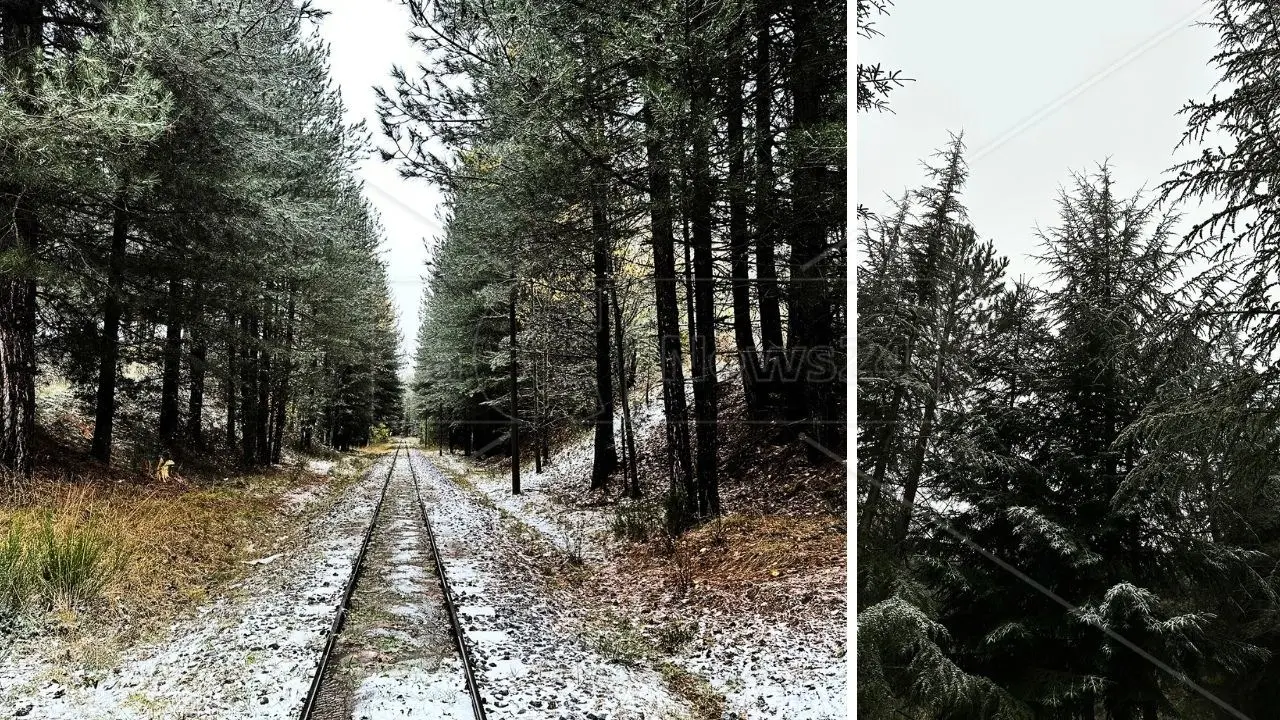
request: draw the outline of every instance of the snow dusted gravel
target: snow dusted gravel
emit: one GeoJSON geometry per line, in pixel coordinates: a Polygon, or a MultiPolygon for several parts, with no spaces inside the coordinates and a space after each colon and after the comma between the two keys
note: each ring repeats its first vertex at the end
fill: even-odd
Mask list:
{"type": "MultiPolygon", "coordinates": [[[[478,471],[468,459],[449,454],[440,457],[428,455],[429,460],[454,473],[466,475],[469,483],[496,505],[545,536],[548,541],[563,551],[572,551],[588,561],[602,562],[607,558],[612,539],[610,528],[611,510],[566,504],[582,495],[583,479],[590,476],[594,448],[588,443],[577,443],[557,452],[541,474],[532,473],[532,460],[525,458],[520,495],[511,495],[509,477],[506,473],[490,474],[478,471]]],[[[637,437],[647,436],[663,422],[661,402],[641,406],[635,411],[634,432],[637,437]]]]}
{"type": "Polygon", "coordinates": [[[843,649],[844,621],[841,613],[838,627],[824,619],[801,629],[790,628],[756,617],[705,615],[700,623],[704,638],[710,635],[712,642],[696,641],[673,659],[679,665],[710,680],[712,687],[726,695],[726,719],[763,720],[841,720],[846,717],[847,675],[843,649]]]}
{"type": "Polygon", "coordinates": [[[570,483],[565,481],[585,466],[585,472],[590,473],[590,455],[584,459],[572,457],[567,452],[554,467],[545,469],[541,475],[522,475],[522,494],[511,495],[509,475],[479,472],[463,457],[426,455],[430,461],[455,474],[465,474],[469,483],[495,506],[509,513],[523,523],[544,536],[547,541],[562,551],[572,550],[581,554],[584,559],[599,562],[606,558],[610,538],[605,515],[562,505],[557,502],[561,489],[570,483]]]}
{"type": "Polygon", "coordinates": [[[366,475],[309,524],[302,543],[288,549],[274,560],[256,565],[252,575],[219,598],[175,622],[156,642],[127,650],[115,667],[95,677],[71,670],[72,681],[65,685],[53,680],[65,671],[49,658],[57,647],[25,645],[13,648],[0,662],[0,713],[25,717],[76,720],[121,720],[134,718],[201,719],[289,718],[298,714],[343,587],[385,477],[389,456],[381,459],[366,475]]]}
{"type": "Polygon", "coordinates": [[[551,720],[665,720],[689,716],[684,702],[672,696],[655,671],[616,665],[586,645],[577,629],[577,617],[566,608],[545,598],[527,568],[527,561],[509,524],[504,525],[497,511],[482,504],[448,480],[432,463],[433,458],[411,451],[448,577],[459,604],[466,637],[476,659],[478,680],[490,719],[551,720]]]}
{"type": "MultiPolygon", "coordinates": [[[[846,601],[843,594],[819,599],[808,607],[804,621],[780,622],[775,613],[699,611],[684,606],[676,614],[696,622],[696,639],[669,660],[709,681],[726,699],[726,720],[835,720],[847,717],[846,601]]],[[[561,548],[576,544],[589,564],[606,562],[613,546],[609,530],[612,507],[566,507],[565,500],[580,497],[591,467],[591,446],[587,441],[569,447],[552,458],[552,464],[537,475],[530,472],[522,477],[522,495],[512,497],[507,476],[486,474],[461,456],[427,457],[455,473],[464,474],[471,486],[495,505],[544,535],[547,541],[561,548]]],[[[662,421],[660,403],[642,406],[637,414],[636,435],[642,438],[662,421]]]]}
{"type": "MultiPolygon", "coordinates": [[[[658,626],[673,618],[695,623],[694,639],[666,660],[704,678],[726,698],[726,720],[833,720],[846,716],[845,604],[843,596],[820,599],[805,607],[804,620],[779,621],[777,612],[721,611],[686,605],[636,609],[621,601],[615,606],[549,583],[538,560],[579,545],[588,567],[608,562],[614,546],[607,530],[613,508],[565,506],[565,499],[581,495],[590,453],[573,447],[542,474],[525,476],[526,495],[511,497],[505,479],[476,471],[463,459],[402,452],[388,490],[383,523],[376,533],[338,651],[345,670],[341,717],[365,720],[412,718],[451,720],[471,717],[460,665],[449,639],[437,581],[412,494],[408,463],[415,466],[453,591],[491,720],[673,720],[690,717],[692,711],[645,662],[635,666],[616,663],[585,631],[604,613],[658,626]],[[438,467],[465,474],[475,493],[449,480],[438,467]]],[[[309,523],[301,544],[263,558],[239,586],[177,621],[152,642],[125,651],[113,669],[91,676],[57,664],[57,642],[22,643],[0,655],[0,715],[58,720],[291,718],[298,714],[346,578],[391,460],[390,454],[309,523]]],[[[285,502],[290,515],[322,501],[325,495],[310,487],[285,502]]]]}

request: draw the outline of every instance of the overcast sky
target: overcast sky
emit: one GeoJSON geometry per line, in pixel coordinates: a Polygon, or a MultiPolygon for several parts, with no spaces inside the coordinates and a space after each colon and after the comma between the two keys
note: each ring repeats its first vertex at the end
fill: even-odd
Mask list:
{"type": "MultiPolygon", "coordinates": [[[[398,0],[322,0],[317,5],[332,12],[321,24],[321,34],[331,46],[331,74],[341,90],[350,122],[365,119],[375,144],[384,144],[376,111],[375,86],[391,87],[390,69],[396,64],[411,68],[422,59],[406,38],[411,25],[408,11],[398,0]]],[[[383,162],[375,153],[361,164],[358,172],[366,185],[366,196],[378,211],[385,230],[383,256],[387,262],[393,297],[398,309],[406,366],[416,345],[418,314],[426,256],[425,240],[440,232],[437,210],[441,199],[435,187],[424,181],[400,179],[395,165],[383,162]]]]}
{"type": "Polygon", "coordinates": [[[858,43],[859,60],[903,70],[903,76],[916,79],[890,96],[894,114],[861,113],[857,118],[857,200],[875,210],[885,210],[884,193],[898,197],[906,187],[918,187],[925,179],[920,163],[948,141],[948,131],[964,132],[971,174],[964,198],[976,231],[1011,258],[1010,276],[1034,275],[1036,265],[1025,254],[1038,251],[1034,228],[1056,225],[1056,196],[1072,170],[1090,170],[1109,156],[1120,191],[1130,193],[1142,185],[1154,188],[1164,177],[1186,124],[1176,113],[1188,99],[1206,97],[1218,76],[1209,62],[1217,38],[1212,29],[1192,25],[1212,17],[1210,5],[1194,0],[1078,0],[1072,3],[1027,2],[1023,0],[980,0],[976,2],[901,0],[876,25],[885,36],[858,43]]]}

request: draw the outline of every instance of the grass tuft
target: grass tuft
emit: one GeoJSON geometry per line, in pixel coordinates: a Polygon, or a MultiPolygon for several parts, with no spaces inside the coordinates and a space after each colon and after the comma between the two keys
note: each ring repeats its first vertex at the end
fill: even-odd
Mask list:
{"type": "Polygon", "coordinates": [[[716,691],[706,679],[670,662],[663,662],[658,665],[658,670],[665,683],[673,692],[687,701],[693,709],[696,720],[722,720],[725,712],[725,700],[724,695],[716,691]]]}
{"type": "Polygon", "coordinates": [[[124,555],[108,536],[104,534],[93,520],[79,525],[55,527],[54,515],[50,511],[44,517],[33,544],[28,546],[29,566],[37,582],[43,599],[52,603],[62,602],[74,606],[97,598],[105,586],[123,567],[124,555]]]}
{"type": "Polygon", "coordinates": [[[594,650],[611,662],[630,667],[638,666],[654,655],[652,648],[634,621],[607,612],[599,624],[585,633],[585,638],[594,650]]]}
{"type": "Polygon", "coordinates": [[[0,547],[0,611],[10,618],[35,603],[44,609],[58,607],[70,608],[98,599],[104,588],[123,567],[124,555],[92,519],[81,523],[60,522],[51,510],[45,510],[38,523],[32,523],[20,516],[11,516],[0,547]]]}
{"type": "Polygon", "coordinates": [[[656,627],[654,633],[656,644],[659,650],[668,655],[672,655],[694,640],[697,636],[695,624],[686,622],[670,621],[656,627]]]}
{"type": "Polygon", "coordinates": [[[624,504],[618,506],[610,523],[611,532],[617,539],[633,542],[646,542],[663,531],[663,521],[654,508],[648,505],[640,504],[624,504]]]}
{"type": "Polygon", "coordinates": [[[32,589],[32,575],[23,541],[23,524],[15,519],[11,519],[3,540],[0,544],[0,609],[11,615],[19,609],[32,589]]]}

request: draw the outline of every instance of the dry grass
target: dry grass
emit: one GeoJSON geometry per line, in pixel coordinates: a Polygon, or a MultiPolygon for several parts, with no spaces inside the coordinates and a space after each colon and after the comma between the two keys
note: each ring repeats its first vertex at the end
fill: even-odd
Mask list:
{"type": "Polygon", "coordinates": [[[691,572],[696,580],[730,585],[756,583],[833,567],[844,567],[846,563],[847,541],[843,519],[835,516],[803,517],[732,514],[703,525],[687,533],[679,542],[689,551],[691,572]]]}
{"type": "Polygon", "coordinates": [[[693,710],[695,720],[722,720],[725,710],[725,697],[711,686],[707,680],[673,663],[663,662],[658,665],[658,670],[662,678],[672,692],[686,700],[693,710]]]}
{"type": "Polygon", "coordinates": [[[814,517],[733,514],[695,528],[676,538],[654,529],[648,542],[628,543],[590,578],[586,590],[610,602],[662,608],[678,603],[733,612],[746,608],[788,622],[804,615],[809,606],[828,606],[846,594],[847,541],[842,518],[836,516],[814,517]]]}
{"type": "Polygon", "coordinates": [[[389,441],[378,443],[371,443],[362,447],[355,448],[354,452],[363,457],[374,457],[393,452],[399,443],[397,440],[387,440],[389,441]]]}
{"type": "Polygon", "coordinates": [[[8,537],[0,537],[0,556],[15,543],[33,553],[52,536],[54,542],[75,549],[75,543],[89,544],[101,554],[100,572],[80,595],[56,599],[37,597],[25,607],[28,615],[70,635],[116,625],[137,633],[209,596],[212,591],[249,570],[242,560],[265,550],[279,537],[286,520],[280,511],[285,493],[309,484],[328,481],[321,477],[296,470],[233,478],[219,483],[196,486],[173,483],[165,486],[93,481],[42,481],[26,485],[21,493],[0,504],[0,530],[10,529],[8,537]]]}

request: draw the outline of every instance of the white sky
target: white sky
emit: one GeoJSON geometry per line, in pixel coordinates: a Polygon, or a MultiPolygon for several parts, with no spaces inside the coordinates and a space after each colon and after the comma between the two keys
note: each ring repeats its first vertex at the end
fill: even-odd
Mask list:
{"type": "MultiPolygon", "coordinates": [[[[375,145],[386,146],[376,110],[375,85],[391,90],[390,70],[394,64],[413,69],[423,56],[406,39],[411,26],[408,10],[397,0],[322,0],[316,5],[332,13],[321,24],[321,34],[331,47],[331,73],[344,98],[349,121],[365,120],[375,145]]],[[[359,174],[366,184],[366,197],[379,212],[385,233],[383,250],[394,300],[398,308],[402,339],[404,375],[416,344],[419,307],[427,256],[425,241],[441,231],[436,212],[442,198],[436,188],[425,181],[400,179],[396,164],[384,163],[375,152],[360,165],[359,174]]]]}
{"type": "Polygon", "coordinates": [[[1186,124],[1176,113],[1188,99],[1206,97],[1219,76],[1210,62],[1217,36],[1212,29],[1192,25],[1213,18],[1210,4],[1193,0],[1080,0],[1070,3],[982,0],[975,2],[900,0],[875,25],[885,36],[857,42],[858,60],[903,70],[903,77],[916,78],[890,96],[894,113],[857,115],[857,200],[877,211],[886,210],[885,193],[898,198],[904,189],[918,187],[925,179],[920,163],[948,141],[947,131],[964,132],[971,172],[964,198],[976,231],[1010,257],[1010,276],[1035,275],[1035,264],[1025,253],[1038,251],[1034,228],[1057,224],[1057,190],[1070,181],[1069,171],[1089,171],[1109,156],[1120,191],[1130,193],[1143,185],[1152,189],[1164,178],[1186,124]]]}

